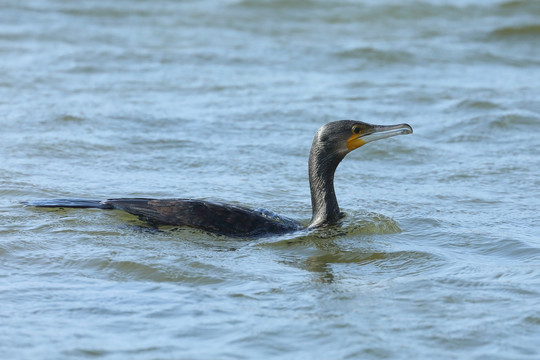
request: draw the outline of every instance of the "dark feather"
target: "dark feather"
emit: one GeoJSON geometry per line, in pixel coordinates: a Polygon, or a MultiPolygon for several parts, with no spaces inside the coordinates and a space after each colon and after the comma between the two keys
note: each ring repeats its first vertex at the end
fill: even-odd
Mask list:
{"type": "Polygon", "coordinates": [[[204,230],[213,233],[239,237],[254,237],[266,234],[276,234],[294,231],[301,228],[300,224],[283,218],[270,218],[257,211],[238,206],[208,201],[188,199],[111,199],[103,202],[104,204],[116,209],[128,212],[154,225],[164,225],[187,226],[204,230]]]}

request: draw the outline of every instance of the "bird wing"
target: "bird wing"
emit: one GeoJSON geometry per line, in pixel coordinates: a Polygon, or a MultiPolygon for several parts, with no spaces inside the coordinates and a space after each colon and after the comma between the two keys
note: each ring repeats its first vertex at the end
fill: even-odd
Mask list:
{"type": "Polygon", "coordinates": [[[239,206],[210,201],[187,199],[111,199],[104,202],[115,209],[122,210],[137,216],[153,225],[164,225],[187,226],[200,229],[214,233],[232,236],[245,237],[262,236],[268,233],[283,233],[298,230],[301,225],[290,222],[281,222],[263,215],[258,212],[239,206]]]}

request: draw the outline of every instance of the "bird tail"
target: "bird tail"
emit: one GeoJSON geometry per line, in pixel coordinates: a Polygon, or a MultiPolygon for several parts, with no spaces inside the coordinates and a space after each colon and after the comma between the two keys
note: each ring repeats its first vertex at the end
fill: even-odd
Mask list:
{"type": "Polygon", "coordinates": [[[113,207],[105,202],[98,200],[76,199],[51,199],[49,200],[39,200],[35,201],[23,202],[24,205],[29,206],[37,207],[56,208],[91,208],[108,209],[112,209],[113,207]]]}

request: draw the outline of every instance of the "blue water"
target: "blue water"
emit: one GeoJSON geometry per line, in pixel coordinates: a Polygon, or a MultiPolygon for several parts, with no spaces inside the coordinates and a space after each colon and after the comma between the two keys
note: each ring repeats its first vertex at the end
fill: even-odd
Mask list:
{"type": "Polygon", "coordinates": [[[540,357],[540,168],[540,1],[223,1],[96,1],[26,0],[0,3],[0,357],[8,359],[252,359],[256,358],[319,359],[536,359],[540,357]],[[183,228],[151,229],[134,217],[117,211],[32,209],[21,205],[23,201],[54,198],[189,197],[230,202],[253,208],[263,207],[306,223],[311,215],[306,162],[314,132],[326,122],[341,119],[354,119],[377,124],[410,123],[415,133],[368,144],[347,156],[336,172],[336,194],[346,216],[339,225],[321,231],[252,240],[230,239],[183,228]]]}

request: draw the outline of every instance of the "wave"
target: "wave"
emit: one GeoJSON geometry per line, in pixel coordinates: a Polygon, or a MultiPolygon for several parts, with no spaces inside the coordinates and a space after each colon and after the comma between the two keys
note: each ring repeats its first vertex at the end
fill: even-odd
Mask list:
{"type": "Polygon", "coordinates": [[[431,253],[426,252],[409,250],[388,252],[380,252],[343,250],[341,251],[333,251],[320,255],[308,258],[308,264],[312,266],[317,263],[322,264],[357,264],[364,265],[372,263],[378,263],[382,265],[386,268],[393,268],[397,271],[414,267],[428,263],[434,264],[439,258],[431,253]]]}
{"type": "Polygon", "coordinates": [[[525,262],[529,261],[532,262],[540,257],[540,248],[532,246],[523,241],[510,238],[506,238],[482,244],[477,246],[477,251],[482,254],[503,257],[509,258],[525,262]]]}
{"type": "Polygon", "coordinates": [[[414,58],[413,54],[405,51],[387,50],[383,50],[370,47],[359,47],[351,49],[338,52],[335,54],[338,58],[345,59],[359,59],[374,63],[392,64],[393,63],[409,63],[413,62],[414,58]]]}
{"type": "Polygon", "coordinates": [[[233,2],[231,6],[234,7],[250,9],[261,10],[289,10],[293,9],[300,10],[305,10],[321,8],[321,7],[331,9],[333,4],[324,2],[320,2],[316,0],[293,1],[285,0],[241,0],[243,1],[233,2]]]}
{"type": "Polygon", "coordinates": [[[505,26],[494,30],[490,32],[489,37],[493,39],[500,40],[513,40],[520,39],[529,41],[534,40],[535,42],[540,41],[540,24],[529,24],[525,25],[505,26]]]}
{"type": "Polygon", "coordinates": [[[497,53],[490,51],[483,50],[478,49],[477,51],[466,54],[463,58],[463,62],[466,64],[495,64],[499,65],[502,64],[510,66],[522,67],[529,66],[537,66],[540,64],[540,60],[537,56],[529,55],[525,52],[501,51],[497,53]]]}
{"type": "Polygon", "coordinates": [[[459,109],[476,110],[474,109],[483,110],[489,110],[501,108],[498,104],[487,100],[474,100],[466,99],[461,101],[455,105],[455,108],[459,109]]]}
{"type": "Polygon", "coordinates": [[[510,12],[527,14],[529,15],[533,14],[540,15],[540,4],[538,1],[522,0],[512,0],[499,4],[499,9],[503,11],[503,15],[508,16],[510,12]]]}
{"type": "Polygon", "coordinates": [[[312,239],[325,239],[341,237],[355,237],[367,235],[376,235],[400,233],[402,231],[397,222],[392,218],[382,214],[372,212],[368,212],[359,210],[353,211],[346,211],[346,215],[338,224],[324,227],[311,231],[308,236],[312,239]]]}
{"type": "MultiPolygon", "coordinates": [[[[540,116],[534,113],[526,111],[513,111],[511,112],[502,112],[498,114],[490,114],[474,116],[463,119],[456,123],[450,124],[441,130],[441,135],[448,141],[452,143],[459,142],[480,142],[494,138],[501,139],[500,135],[504,132],[504,139],[513,139],[509,134],[514,132],[517,133],[530,132],[540,127],[540,116]]],[[[475,106],[461,102],[456,106],[475,106]]]]}
{"type": "Polygon", "coordinates": [[[356,239],[363,236],[393,234],[399,233],[402,231],[397,221],[385,215],[366,211],[357,210],[355,211],[346,211],[345,217],[337,224],[325,226],[315,229],[305,229],[293,233],[280,236],[260,239],[257,244],[263,246],[296,246],[301,247],[314,245],[319,245],[321,241],[326,242],[330,240],[341,238],[347,238],[356,239]]]}

